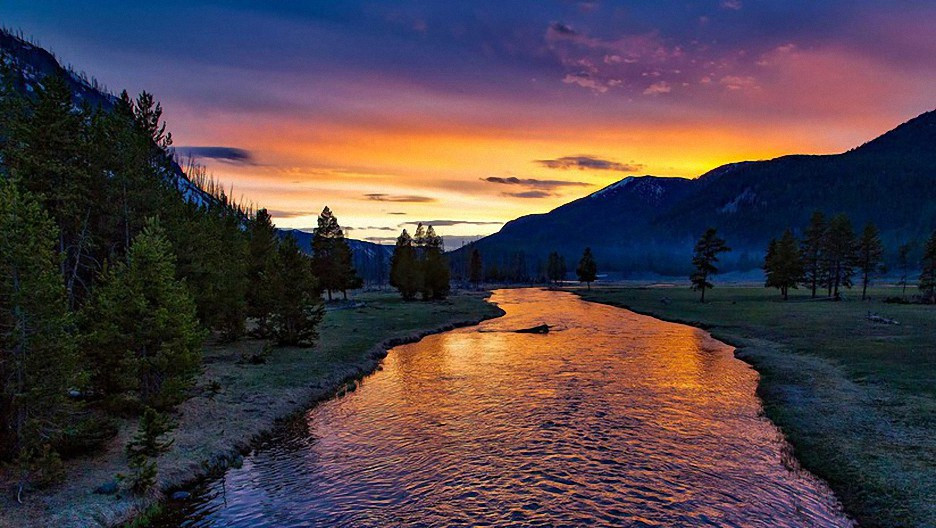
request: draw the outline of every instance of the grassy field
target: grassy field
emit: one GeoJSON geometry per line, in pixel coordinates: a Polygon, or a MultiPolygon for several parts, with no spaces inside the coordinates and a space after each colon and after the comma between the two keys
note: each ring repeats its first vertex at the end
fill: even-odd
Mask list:
{"type": "MultiPolygon", "coordinates": [[[[319,344],[313,348],[276,348],[265,364],[255,365],[243,362],[241,357],[252,355],[263,348],[264,342],[246,339],[232,345],[208,347],[205,352],[205,372],[198,381],[197,395],[180,406],[174,448],[159,458],[160,488],[168,491],[200,476],[239,462],[239,453],[248,449],[252,441],[275,425],[276,421],[303,410],[316,400],[331,396],[336,390],[373,369],[385,344],[390,340],[414,340],[429,332],[477,322],[501,314],[500,310],[485,301],[487,294],[469,293],[454,295],[444,302],[404,302],[394,293],[374,293],[355,296],[354,300],[364,302],[362,306],[328,311],[322,324],[319,344]],[[220,384],[220,393],[209,390],[213,383],[220,384]]],[[[124,493],[116,496],[92,494],[95,488],[114,479],[116,473],[127,473],[127,461],[122,449],[136,426],[134,421],[126,420],[121,431],[105,452],[67,462],[68,482],[47,491],[26,495],[24,505],[18,505],[6,488],[0,500],[0,528],[111,526],[155,505],[155,498],[138,499],[124,493]]]]}
{"type": "MultiPolygon", "coordinates": [[[[751,364],[762,374],[759,389],[768,416],[785,432],[803,466],[828,481],[843,502],[848,513],[866,527],[936,527],[936,319],[936,306],[886,304],[876,301],[862,302],[852,293],[848,302],[811,301],[805,293],[794,291],[789,302],[781,301],[775,290],[750,287],[717,287],[706,294],[707,302],[700,305],[697,293],[681,287],[606,287],[577,290],[585,299],[627,308],[667,320],[678,321],[705,328],[717,338],[738,347],[738,356],[751,364]],[[899,325],[868,321],[869,311],[897,321],[899,325]]],[[[870,292],[876,300],[901,293],[897,288],[879,287],[870,292]]]]}

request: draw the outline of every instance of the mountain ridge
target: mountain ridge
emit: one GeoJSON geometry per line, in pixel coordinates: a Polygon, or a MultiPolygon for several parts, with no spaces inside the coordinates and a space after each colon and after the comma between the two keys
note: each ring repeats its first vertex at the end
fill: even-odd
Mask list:
{"type": "Polygon", "coordinates": [[[831,215],[843,212],[850,216],[858,230],[867,222],[876,222],[891,255],[900,243],[923,240],[936,226],[936,109],[923,113],[862,144],[841,153],[814,155],[792,154],[766,160],[733,162],[715,168],[694,179],[652,176],[630,176],[545,213],[527,215],[506,223],[501,230],[452,253],[453,262],[460,263],[469,249],[476,248],[499,268],[519,259],[528,262],[526,273],[534,273],[550,251],[558,251],[570,262],[576,262],[584,247],[591,246],[603,270],[627,273],[685,274],[692,246],[702,229],[715,226],[736,250],[722,258],[726,270],[746,271],[759,268],[768,240],[788,228],[800,231],[813,211],[821,210],[831,215]]]}

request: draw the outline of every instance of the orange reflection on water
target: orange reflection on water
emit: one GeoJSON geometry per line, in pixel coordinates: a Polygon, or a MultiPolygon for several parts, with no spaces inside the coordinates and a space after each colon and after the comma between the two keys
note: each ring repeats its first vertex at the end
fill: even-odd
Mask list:
{"type": "Polygon", "coordinates": [[[243,469],[232,471],[188,513],[190,526],[279,526],[283,525],[394,526],[738,526],[751,527],[850,526],[829,491],[819,481],[783,465],[784,444],[776,428],[760,415],[755,371],[733,357],[732,349],[694,328],[667,323],[621,309],[584,302],[572,294],[531,289],[498,290],[492,298],[508,315],[481,325],[434,336],[392,350],[381,371],[366,379],[358,391],[310,410],[304,431],[291,433],[248,459],[243,469]],[[519,334],[513,331],[546,323],[553,328],[548,335],[519,334]]]}

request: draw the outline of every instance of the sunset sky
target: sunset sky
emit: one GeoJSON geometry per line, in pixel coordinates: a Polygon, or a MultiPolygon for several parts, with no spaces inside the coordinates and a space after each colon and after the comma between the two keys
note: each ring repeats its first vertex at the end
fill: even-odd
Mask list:
{"type": "Polygon", "coordinates": [[[279,227],[314,227],[316,215],[327,203],[353,237],[386,241],[408,222],[431,221],[457,245],[461,238],[489,234],[514,217],[548,210],[629,175],[696,176],[723,163],[793,153],[831,153],[849,149],[933,107],[936,84],[936,1],[704,1],[418,1],[330,2],[162,1],[147,7],[126,1],[47,2],[40,0],[2,0],[0,24],[23,31],[77,69],[87,71],[112,90],[152,91],[162,102],[178,151],[193,154],[234,191],[271,210],[279,227]]]}

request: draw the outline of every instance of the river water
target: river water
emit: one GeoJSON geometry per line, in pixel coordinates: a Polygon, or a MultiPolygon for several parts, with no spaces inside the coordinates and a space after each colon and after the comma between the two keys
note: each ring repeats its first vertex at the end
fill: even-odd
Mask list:
{"type": "Polygon", "coordinates": [[[617,308],[582,301],[570,293],[532,289],[497,290],[491,300],[508,312],[504,317],[392,349],[380,370],[364,380],[357,391],[318,405],[246,459],[243,466],[197,488],[191,501],[174,503],[158,527],[271,527],[336,526],[359,527],[580,526],[651,527],[690,526],[763,527],[850,526],[826,485],[796,467],[778,430],[765,418],[755,392],[757,373],[733,356],[731,348],[695,328],[664,322],[617,308]],[[520,334],[511,331],[544,323],[554,326],[548,335],[520,334]]]}

